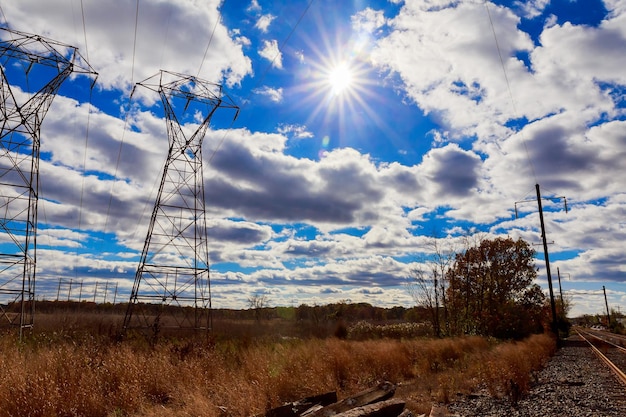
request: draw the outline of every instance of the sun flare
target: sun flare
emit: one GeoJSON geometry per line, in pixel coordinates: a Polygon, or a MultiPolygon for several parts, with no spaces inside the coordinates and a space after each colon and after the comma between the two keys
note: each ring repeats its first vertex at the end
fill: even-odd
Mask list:
{"type": "Polygon", "coordinates": [[[353,75],[351,70],[349,66],[345,62],[338,65],[330,71],[328,78],[328,82],[334,94],[338,95],[350,89],[353,81],[353,75]]]}

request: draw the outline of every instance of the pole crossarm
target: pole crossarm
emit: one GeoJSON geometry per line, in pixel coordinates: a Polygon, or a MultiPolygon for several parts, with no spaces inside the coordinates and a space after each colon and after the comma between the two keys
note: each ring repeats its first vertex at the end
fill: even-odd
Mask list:
{"type": "MultiPolygon", "coordinates": [[[[542,197],[541,200],[544,201],[551,201],[563,199],[565,212],[568,213],[568,211],[567,200],[565,196],[557,196],[555,197],[542,197]]],[[[518,205],[521,205],[522,203],[537,202],[537,201],[536,197],[532,199],[526,199],[517,201],[514,203],[515,211],[515,219],[519,218],[518,213],[518,205]]]]}

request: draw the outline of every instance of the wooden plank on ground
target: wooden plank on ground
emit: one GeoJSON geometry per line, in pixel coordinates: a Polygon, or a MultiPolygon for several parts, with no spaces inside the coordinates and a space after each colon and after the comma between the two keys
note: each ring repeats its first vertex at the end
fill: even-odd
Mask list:
{"type": "Polygon", "coordinates": [[[295,417],[310,409],[315,407],[320,408],[337,402],[337,395],[335,391],[308,397],[299,400],[270,410],[265,413],[265,417],[295,417]]]}
{"type": "Polygon", "coordinates": [[[361,392],[351,397],[345,399],[341,401],[310,412],[306,412],[302,414],[302,417],[330,417],[347,411],[356,407],[360,407],[389,399],[394,395],[396,387],[390,382],[384,382],[375,387],[361,392]]]}
{"type": "Polygon", "coordinates": [[[404,401],[397,399],[391,399],[386,401],[376,402],[376,403],[354,408],[339,414],[335,415],[335,417],[398,417],[403,412],[405,405],[404,401]]]}

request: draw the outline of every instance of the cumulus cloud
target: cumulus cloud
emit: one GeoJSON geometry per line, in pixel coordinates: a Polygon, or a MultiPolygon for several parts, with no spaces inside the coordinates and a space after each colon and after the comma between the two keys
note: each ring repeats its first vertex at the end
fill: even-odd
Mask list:
{"type": "Polygon", "coordinates": [[[265,242],[273,236],[270,226],[264,226],[253,223],[242,221],[220,220],[216,219],[211,221],[207,224],[208,233],[212,240],[225,241],[241,244],[249,246],[265,242]]]}
{"type": "MultiPolygon", "coordinates": [[[[491,225],[491,234],[509,233],[535,243],[540,237],[534,204],[521,208],[519,220],[513,217],[513,205],[539,182],[547,195],[567,195],[571,205],[566,215],[556,202],[546,204],[546,223],[555,253],[577,255],[554,263],[577,279],[624,281],[624,260],[614,244],[626,239],[626,199],[620,179],[626,177],[624,102],[626,39],[622,1],[604,1],[609,14],[596,27],[566,23],[546,16],[545,27],[533,38],[524,32],[524,20],[544,15],[549,1],[518,2],[512,9],[489,3],[489,16],[483,2],[422,0],[403,3],[395,17],[367,7],[351,17],[352,28],[378,38],[370,58],[408,105],[421,108],[436,125],[423,141],[434,147],[412,163],[386,162],[351,147],[331,148],[322,160],[298,157],[294,148],[311,146],[322,129],[315,130],[309,119],[281,119],[264,127],[271,133],[243,128],[224,130],[212,124],[204,143],[206,195],[212,278],[221,285],[216,301],[240,308],[251,291],[270,287],[278,305],[291,303],[291,296],[302,302],[377,300],[377,304],[412,302],[401,288],[412,264],[397,261],[427,250],[427,241],[413,233],[435,216],[491,225]],[[226,271],[228,264],[240,264],[242,271],[226,271]]],[[[276,40],[257,39],[280,22],[271,14],[264,14],[256,0],[246,10],[258,20],[247,22],[248,31],[226,27],[219,17],[220,1],[141,2],[136,50],[133,55],[135,8],[127,1],[85,3],[89,61],[100,73],[98,88],[123,90],[116,97],[118,114],[105,114],[97,102],[91,105],[58,95],[42,127],[41,199],[46,225],[41,228],[39,267],[44,278],[74,270],[96,279],[119,278],[128,286],[141,250],[168,146],[166,128],[158,106],[142,111],[128,96],[131,84],[164,68],[195,74],[236,87],[252,76],[252,65],[245,53],[253,44],[261,57],[282,70],[283,57],[276,40]],[[83,230],[102,232],[120,250],[113,262],[105,254],[79,256],[70,250],[86,247],[102,236],[76,231],[77,218],[83,230]],[[214,26],[216,30],[205,60],[212,65],[201,65],[214,26]]],[[[67,2],[26,0],[2,6],[15,28],[38,33],[85,48],[82,27],[74,22],[67,2]]],[[[271,80],[273,87],[257,85],[253,91],[282,113],[288,90],[271,80]]],[[[293,48],[286,53],[313,67],[316,51],[293,48]]],[[[181,117],[182,133],[193,132],[199,120],[181,117]]],[[[323,112],[321,103],[325,130],[333,121],[333,111],[323,112]]],[[[452,226],[443,230],[455,236],[464,234],[464,228],[452,226]]],[[[372,86],[363,84],[360,94],[372,86]]]]}
{"type": "MultiPolygon", "coordinates": [[[[404,83],[408,96],[425,111],[432,114],[457,137],[475,134],[482,138],[505,134],[509,130],[502,126],[508,119],[511,104],[506,92],[507,88],[488,17],[483,6],[478,4],[462,3],[453,7],[443,7],[447,3],[439,2],[433,10],[430,2],[424,12],[424,3],[417,2],[405,5],[399,15],[388,23],[394,30],[379,42],[372,56],[375,63],[400,75],[404,83]]],[[[493,20],[499,35],[499,44],[504,57],[513,56],[505,61],[510,71],[524,67],[512,51],[528,51],[532,49],[532,42],[524,32],[503,29],[516,28],[519,18],[505,8],[495,8],[492,12],[493,20]]]]}
{"type": "Polygon", "coordinates": [[[255,27],[261,31],[263,33],[267,33],[270,25],[272,21],[277,17],[270,14],[266,14],[261,16],[260,16],[255,25],[255,27]]]}
{"type": "Polygon", "coordinates": [[[270,62],[273,67],[280,69],[283,67],[282,60],[282,53],[278,47],[278,42],[275,40],[264,40],[263,43],[262,48],[258,51],[259,55],[266,59],[270,62]]]}
{"type": "Polygon", "coordinates": [[[262,10],[261,6],[259,5],[258,0],[252,0],[250,4],[246,10],[250,12],[258,12],[262,10]]]}
{"type": "Polygon", "coordinates": [[[83,8],[85,15],[85,35],[74,17],[81,12],[62,0],[49,0],[44,4],[36,0],[25,0],[17,3],[7,4],[3,9],[12,28],[31,33],[43,34],[58,41],[78,47],[99,74],[98,83],[104,88],[121,88],[129,91],[133,83],[148,78],[163,68],[182,73],[197,73],[200,68],[200,77],[213,81],[223,81],[229,85],[239,84],[246,75],[251,74],[251,61],[243,54],[241,46],[230,38],[227,29],[220,21],[218,8],[221,1],[215,0],[200,3],[190,0],[166,3],[156,0],[148,0],[140,3],[137,27],[135,29],[136,8],[134,3],[120,0],[86,3],[83,8]],[[205,59],[212,65],[202,65],[204,53],[211,38],[211,46],[205,59]],[[188,37],[188,33],[195,33],[193,42],[188,37]],[[115,22],[115,30],[112,30],[111,22],[115,22]]]}
{"type": "Polygon", "coordinates": [[[545,8],[550,4],[550,0],[539,0],[521,1],[517,0],[512,4],[521,11],[523,17],[530,19],[532,19],[542,14],[545,8]]]}
{"type": "Polygon", "coordinates": [[[275,89],[267,86],[263,86],[252,91],[256,94],[261,95],[266,97],[273,102],[278,103],[283,100],[283,89],[279,88],[275,89]]]}
{"type": "Polygon", "coordinates": [[[357,31],[364,31],[370,33],[374,32],[385,24],[385,20],[384,13],[381,11],[374,10],[368,7],[351,17],[352,27],[357,31]]]}
{"type": "Polygon", "coordinates": [[[451,144],[441,148],[437,148],[430,151],[424,159],[421,170],[432,184],[436,184],[437,188],[433,194],[445,198],[449,196],[467,196],[477,184],[477,173],[481,160],[479,156],[470,151],[465,151],[455,144],[451,144]]]}
{"type": "Polygon", "coordinates": [[[314,136],[311,132],[307,130],[306,126],[298,125],[286,124],[282,124],[277,129],[278,133],[292,137],[298,139],[312,138],[314,136]]]}

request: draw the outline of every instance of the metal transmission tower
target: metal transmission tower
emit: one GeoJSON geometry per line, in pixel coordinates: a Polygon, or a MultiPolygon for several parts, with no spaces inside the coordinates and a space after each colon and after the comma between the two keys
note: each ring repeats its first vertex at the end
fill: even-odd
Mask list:
{"type": "Polygon", "coordinates": [[[208,248],[202,158],[202,143],[210,122],[218,108],[234,109],[237,118],[239,108],[222,91],[221,86],[194,77],[165,71],[137,84],[160,94],[167,126],[169,149],[161,180],[123,325],[124,331],[133,328],[152,329],[155,337],[161,328],[209,330],[211,325],[210,309],[211,303],[208,248]],[[193,132],[182,128],[179,121],[185,118],[197,127],[193,132]]]}
{"type": "Polygon", "coordinates": [[[34,35],[4,28],[0,28],[0,212],[0,325],[19,325],[21,338],[23,329],[33,326],[35,287],[37,210],[39,191],[40,129],[43,120],[62,83],[73,73],[89,74],[95,78],[97,74],[79,54],[77,48],[34,35]]]}

